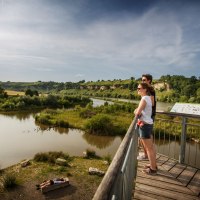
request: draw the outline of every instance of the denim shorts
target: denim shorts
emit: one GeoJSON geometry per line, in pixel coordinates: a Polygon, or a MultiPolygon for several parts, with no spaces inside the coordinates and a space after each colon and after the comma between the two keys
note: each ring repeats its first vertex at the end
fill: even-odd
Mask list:
{"type": "Polygon", "coordinates": [[[143,126],[139,127],[137,128],[139,128],[138,133],[139,133],[139,137],[142,139],[150,139],[151,137],[152,132],[153,128],[153,124],[144,124],[143,126]]]}

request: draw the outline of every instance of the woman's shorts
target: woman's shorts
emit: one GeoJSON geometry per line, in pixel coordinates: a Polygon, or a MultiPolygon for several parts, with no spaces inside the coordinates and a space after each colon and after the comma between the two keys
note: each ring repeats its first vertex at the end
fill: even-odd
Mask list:
{"type": "Polygon", "coordinates": [[[138,130],[139,134],[139,137],[142,139],[150,139],[151,137],[151,136],[153,129],[153,124],[144,124],[143,126],[139,127],[139,132],[138,130]]]}

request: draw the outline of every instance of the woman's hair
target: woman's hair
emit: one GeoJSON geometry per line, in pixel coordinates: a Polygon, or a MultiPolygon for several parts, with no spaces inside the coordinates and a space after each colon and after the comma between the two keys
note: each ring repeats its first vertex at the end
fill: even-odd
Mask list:
{"type": "Polygon", "coordinates": [[[152,95],[151,94],[154,90],[154,89],[150,84],[142,82],[143,83],[138,84],[141,85],[143,89],[146,89],[148,95],[152,95]]]}

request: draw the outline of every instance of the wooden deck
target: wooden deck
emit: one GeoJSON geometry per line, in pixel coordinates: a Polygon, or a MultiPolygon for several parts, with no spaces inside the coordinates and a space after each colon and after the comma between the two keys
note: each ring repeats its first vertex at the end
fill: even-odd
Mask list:
{"type": "Polygon", "coordinates": [[[200,200],[200,170],[193,168],[189,166],[179,164],[177,161],[161,155],[157,155],[157,159],[158,171],[157,175],[153,176],[151,175],[147,175],[142,172],[143,166],[148,163],[145,161],[139,161],[138,166],[136,182],[135,190],[133,199],[148,200],[152,200],[159,199],[157,200],[173,199],[180,200],[178,199],[185,200],[194,200],[192,199],[200,200]]]}

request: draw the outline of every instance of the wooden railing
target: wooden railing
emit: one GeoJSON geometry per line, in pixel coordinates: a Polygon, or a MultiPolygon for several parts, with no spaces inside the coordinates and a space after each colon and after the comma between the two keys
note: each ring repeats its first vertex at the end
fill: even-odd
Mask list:
{"type": "Polygon", "coordinates": [[[134,186],[133,181],[134,180],[136,176],[137,166],[137,160],[138,140],[138,136],[136,126],[136,119],[135,117],[129,128],[113,159],[113,160],[108,169],[93,198],[93,200],[113,200],[117,199],[120,200],[124,199],[128,200],[131,199],[132,195],[132,190],[134,186]]]}

